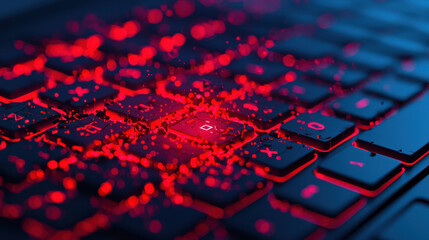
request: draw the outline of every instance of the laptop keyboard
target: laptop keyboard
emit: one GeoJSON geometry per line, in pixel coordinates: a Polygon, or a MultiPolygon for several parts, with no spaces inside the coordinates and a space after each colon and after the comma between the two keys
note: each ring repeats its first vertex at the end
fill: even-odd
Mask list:
{"type": "Polygon", "coordinates": [[[425,157],[429,150],[427,71],[429,63],[426,58],[429,20],[420,14],[429,8],[427,1],[353,1],[325,0],[285,2],[178,0],[163,3],[136,1],[108,6],[92,5],[83,13],[70,14],[65,22],[45,23],[39,34],[26,30],[12,41],[0,40],[0,235],[10,238],[51,239],[291,239],[341,239],[374,236],[364,230],[366,220],[381,218],[386,231],[376,236],[386,239],[400,239],[397,225],[403,227],[428,209],[426,200],[405,197],[408,190],[420,187],[429,160],[425,157]],[[411,203],[394,222],[386,223],[386,218],[378,214],[391,205],[401,195],[411,203]]]}

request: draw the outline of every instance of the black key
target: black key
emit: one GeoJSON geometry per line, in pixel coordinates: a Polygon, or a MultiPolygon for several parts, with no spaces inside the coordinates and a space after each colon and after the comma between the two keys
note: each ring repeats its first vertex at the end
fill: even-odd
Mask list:
{"type": "Polygon", "coordinates": [[[200,112],[195,115],[183,119],[177,123],[169,127],[169,132],[177,135],[205,145],[215,145],[221,147],[228,145],[233,145],[237,142],[242,142],[254,136],[254,130],[249,126],[229,121],[219,117],[212,116],[208,113],[200,112]]]}
{"type": "Polygon", "coordinates": [[[332,103],[331,107],[335,113],[339,116],[356,121],[360,124],[366,126],[374,126],[377,121],[379,121],[393,108],[394,104],[389,100],[382,99],[377,97],[370,96],[360,93],[355,93],[339,99],[332,103]]]}
{"type": "Polygon", "coordinates": [[[119,91],[115,89],[97,84],[91,81],[89,82],[76,82],[70,85],[62,85],[52,89],[50,89],[45,92],[40,92],[39,95],[42,99],[62,109],[70,109],[78,111],[82,111],[87,108],[96,107],[103,104],[106,101],[116,96],[119,91]]]}
{"type": "Polygon", "coordinates": [[[309,221],[320,225],[326,228],[335,228],[340,226],[361,209],[366,202],[359,194],[316,178],[311,176],[300,175],[281,185],[275,190],[275,194],[278,199],[283,200],[292,205],[290,211],[294,213],[294,216],[304,218],[309,221]]]}
{"type": "Polygon", "coordinates": [[[429,221],[429,206],[427,202],[418,201],[413,203],[405,209],[398,215],[388,223],[386,227],[381,231],[379,233],[377,239],[390,240],[417,239],[426,239],[429,233],[429,230],[426,223],[429,221]]]}
{"type": "Polygon", "coordinates": [[[375,95],[401,103],[405,102],[412,98],[422,91],[422,85],[412,82],[408,82],[404,79],[396,77],[393,75],[387,75],[370,83],[365,87],[365,91],[375,95]]]}
{"type": "Polygon", "coordinates": [[[115,84],[128,88],[132,90],[136,90],[147,87],[150,87],[153,82],[160,79],[164,78],[167,74],[167,69],[161,67],[157,68],[153,66],[149,66],[145,65],[146,66],[133,66],[122,68],[118,67],[111,71],[107,69],[105,71],[103,74],[103,78],[115,84]]]}
{"type": "Polygon", "coordinates": [[[313,107],[319,104],[331,96],[331,92],[329,87],[324,86],[310,82],[310,81],[297,80],[290,83],[285,84],[273,90],[272,93],[280,98],[290,102],[294,104],[302,106],[308,109],[313,107]]]}
{"type": "Polygon", "coordinates": [[[284,239],[286,238],[291,240],[308,239],[318,228],[318,226],[298,218],[292,217],[290,213],[282,211],[280,207],[271,194],[267,197],[264,197],[232,217],[227,219],[224,221],[228,230],[242,239],[284,239]]]}
{"type": "Polygon", "coordinates": [[[37,105],[30,101],[20,103],[0,104],[0,116],[2,121],[0,121],[0,134],[8,138],[14,139],[33,135],[53,125],[54,122],[60,118],[60,114],[56,112],[46,108],[37,105]]]}
{"type": "Polygon", "coordinates": [[[367,74],[365,72],[349,68],[344,68],[333,65],[321,69],[317,69],[313,72],[306,73],[312,77],[310,78],[319,79],[326,82],[330,84],[337,84],[344,88],[352,88],[356,86],[362,82],[367,78],[367,74]]]}
{"type": "Polygon", "coordinates": [[[225,98],[229,96],[232,92],[237,92],[241,87],[240,85],[232,81],[213,75],[205,75],[201,76],[195,75],[178,75],[175,80],[170,82],[166,85],[166,89],[169,93],[176,94],[180,96],[184,97],[194,104],[197,105],[201,103],[209,103],[213,100],[220,101],[225,98]]]}
{"type": "Polygon", "coordinates": [[[58,185],[45,180],[29,187],[18,193],[5,193],[4,202],[10,204],[18,204],[22,206],[29,206],[26,210],[24,214],[27,217],[32,218],[56,229],[60,230],[73,227],[78,222],[94,215],[97,210],[91,203],[89,197],[81,194],[72,194],[72,192],[65,189],[62,185],[58,185]]]}
{"type": "Polygon", "coordinates": [[[188,69],[200,63],[204,59],[204,55],[205,51],[203,49],[189,46],[186,45],[179,48],[176,54],[173,50],[173,54],[169,52],[164,53],[157,56],[157,60],[161,58],[161,62],[172,65],[172,66],[184,68],[188,69]]]}
{"type": "Polygon", "coordinates": [[[2,53],[0,56],[0,66],[5,67],[10,67],[14,64],[21,63],[30,60],[35,57],[30,54],[28,54],[22,50],[19,50],[15,48],[12,44],[4,45],[0,48],[0,52],[2,53]]]}
{"type": "Polygon", "coordinates": [[[334,42],[341,45],[344,45],[351,42],[359,42],[367,40],[373,38],[373,33],[367,29],[358,26],[345,23],[341,21],[342,22],[337,22],[333,24],[330,28],[325,29],[317,36],[330,42],[334,42]]]}
{"type": "Polygon", "coordinates": [[[141,209],[135,216],[132,211],[128,212],[121,216],[118,216],[119,221],[113,223],[113,228],[121,232],[126,234],[128,233],[141,239],[152,239],[156,240],[173,239],[176,237],[184,235],[190,231],[205,218],[205,215],[193,209],[172,203],[163,197],[156,197],[158,198],[153,198],[143,206],[137,206],[141,209]]]}
{"type": "Polygon", "coordinates": [[[52,146],[43,142],[29,141],[21,141],[17,143],[8,144],[0,153],[0,170],[1,175],[6,181],[15,183],[24,180],[28,173],[33,170],[45,167],[50,160],[59,161],[68,156],[69,152],[58,146],[52,146]]]}
{"type": "Polygon", "coordinates": [[[354,123],[333,117],[325,116],[319,113],[311,114],[304,113],[293,119],[281,125],[281,133],[285,135],[288,139],[302,143],[315,148],[321,151],[329,151],[348,139],[357,134],[354,123]]]}
{"type": "Polygon", "coordinates": [[[258,176],[250,170],[237,165],[225,165],[221,163],[217,166],[203,167],[199,169],[195,169],[191,175],[177,180],[175,187],[176,191],[181,191],[185,195],[189,194],[193,199],[194,207],[203,212],[215,218],[220,218],[229,217],[249,204],[256,199],[267,193],[273,184],[266,184],[263,178],[258,176]],[[198,206],[197,200],[207,203],[213,206],[211,209],[203,206],[198,206]]]}
{"type": "Polygon", "coordinates": [[[223,34],[221,35],[217,35],[213,37],[209,38],[205,38],[196,42],[196,44],[204,48],[217,52],[221,53],[225,53],[228,50],[237,50],[239,44],[245,42],[241,40],[243,39],[238,39],[238,38],[223,34]]]}
{"type": "Polygon", "coordinates": [[[401,109],[394,115],[385,121],[368,131],[359,136],[356,142],[357,146],[368,150],[369,151],[379,153],[399,160],[408,165],[413,164],[425,155],[429,150],[429,137],[425,134],[429,129],[427,125],[429,113],[427,107],[429,103],[429,95],[427,94],[425,96],[401,109]]]}
{"type": "Polygon", "coordinates": [[[150,46],[150,40],[140,35],[138,35],[132,38],[128,38],[121,41],[118,41],[110,39],[106,39],[104,43],[99,47],[100,50],[106,53],[110,53],[122,55],[133,54],[140,54],[142,49],[146,46],[150,46]]]}
{"type": "Polygon", "coordinates": [[[346,53],[339,57],[342,61],[349,65],[353,65],[363,67],[371,71],[381,71],[389,68],[395,65],[396,61],[395,58],[383,54],[377,53],[363,48],[358,50],[352,54],[346,53]]]}
{"type": "Polygon", "coordinates": [[[45,77],[42,73],[34,72],[29,75],[21,75],[17,77],[10,79],[6,79],[4,76],[0,77],[0,96],[5,97],[3,98],[11,99],[19,97],[37,89],[43,86],[45,81],[45,77]]]}
{"type": "Polygon", "coordinates": [[[225,67],[225,69],[229,70],[235,75],[245,75],[249,80],[254,81],[260,84],[268,84],[275,81],[279,80],[283,80],[285,75],[289,72],[293,72],[296,78],[296,73],[291,69],[280,63],[260,59],[259,57],[249,56],[236,60],[235,60],[225,67]]]}
{"type": "Polygon", "coordinates": [[[395,34],[390,35],[381,35],[374,39],[378,42],[371,42],[365,45],[367,49],[395,57],[408,57],[418,55],[428,50],[425,45],[415,40],[413,40],[404,36],[399,36],[395,34]]]}
{"type": "Polygon", "coordinates": [[[133,142],[125,147],[126,150],[135,155],[139,157],[161,163],[165,165],[169,165],[174,168],[179,167],[176,165],[186,164],[190,162],[192,163],[198,160],[199,156],[205,152],[204,150],[195,146],[190,143],[185,142],[181,141],[176,141],[164,135],[147,134],[133,142]]]}
{"type": "Polygon", "coordinates": [[[61,142],[73,148],[78,147],[77,149],[83,148],[85,149],[90,147],[94,145],[99,145],[103,142],[113,137],[117,137],[130,128],[130,127],[126,125],[121,123],[108,120],[101,119],[96,116],[90,116],[79,120],[71,120],[66,123],[62,123],[48,133],[47,137],[52,140],[56,142],[61,142]]]}
{"type": "Polygon", "coordinates": [[[281,139],[265,134],[248,143],[237,152],[237,155],[244,158],[248,161],[254,162],[257,166],[256,171],[257,174],[278,182],[283,182],[289,179],[316,160],[316,156],[313,149],[306,146],[281,139]]]}
{"type": "Polygon", "coordinates": [[[267,98],[259,95],[255,95],[250,97],[242,97],[226,102],[221,105],[221,110],[225,111],[228,117],[235,118],[248,122],[253,125],[257,128],[263,130],[267,130],[271,128],[292,116],[295,112],[294,110],[294,106],[271,98],[267,98]]]}
{"type": "Polygon", "coordinates": [[[113,159],[93,158],[87,160],[81,163],[72,165],[70,171],[77,180],[79,187],[86,188],[93,193],[98,193],[98,196],[107,197],[116,201],[120,201],[133,195],[139,195],[147,189],[147,194],[153,194],[153,192],[160,181],[160,177],[156,172],[151,169],[131,164],[124,161],[120,162],[115,156],[113,159]]]}
{"type": "Polygon", "coordinates": [[[45,66],[51,69],[56,70],[68,75],[75,75],[79,72],[85,69],[89,69],[100,65],[104,62],[100,60],[95,60],[90,58],[82,57],[79,57],[68,60],[65,60],[61,58],[48,58],[47,63],[46,61],[45,66]]]}
{"type": "Polygon", "coordinates": [[[306,37],[296,37],[276,43],[270,50],[283,54],[291,54],[297,56],[295,57],[300,57],[310,59],[318,58],[328,56],[332,54],[336,53],[340,51],[336,46],[329,43],[314,39],[306,37]]]}
{"type": "Polygon", "coordinates": [[[404,172],[399,161],[380,155],[373,154],[363,150],[352,147],[348,147],[332,157],[325,160],[319,165],[316,176],[322,179],[358,192],[369,197],[374,197],[380,193],[386,188],[404,172]]]}
{"type": "Polygon", "coordinates": [[[421,59],[410,60],[403,62],[401,67],[399,68],[398,69],[398,74],[402,76],[407,79],[411,79],[414,80],[427,84],[429,83],[429,77],[426,73],[427,68],[428,70],[429,64],[429,60],[428,60],[424,58],[419,58],[421,59]]]}
{"type": "Polygon", "coordinates": [[[173,101],[174,100],[163,98],[155,94],[151,94],[143,95],[144,94],[131,97],[126,97],[123,101],[115,102],[111,105],[107,105],[107,109],[113,113],[136,122],[140,122],[152,128],[159,127],[164,122],[168,122],[173,119],[179,118],[181,116],[185,113],[185,105],[181,103],[173,101]]]}

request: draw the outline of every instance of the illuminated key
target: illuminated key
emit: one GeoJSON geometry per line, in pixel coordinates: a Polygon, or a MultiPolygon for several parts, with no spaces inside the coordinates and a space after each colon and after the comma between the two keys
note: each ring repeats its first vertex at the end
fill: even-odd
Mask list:
{"type": "Polygon", "coordinates": [[[197,113],[196,115],[185,118],[179,122],[169,127],[169,131],[179,136],[191,139],[202,144],[215,145],[222,147],[226,145],[244,141],[248,138],[253,136],[253,129],[249,126],[229,121],[219,117],[216,118],[207,113],[197,113]]]}
{"type": "Polygon", "coordinates": [[[289,121],[281,126],[281,134],[291,140],[306,144],[322,151],[329,151],[337,146],[357,133],[355,130],[355,123],[333,117],[324,116],[319,113],[313,114],[301,114],[296,118],[289,121]]]}
{"type": "Polygon", "coordinates": [[[117,137],[130,128],[130,127],[124,124],[118,122],[114,122],[109,120],[101,119],[96,116],[89,116],[83,119],[70,121],[68,123],[64,123],[60,124],[55,128],[49,132],[48,131],[47,137],[52,140],[56,142],[58,141],[70,146],[71,147],[76,146],[86,148],[93,146],[94,144],[99,145],[103,142],[112,137],[117,137]]]}
{"type": "Polygon", "coordinates": [[[258,169],[257,173],[263,176],[279,182],[284,182],[296,174],[315,160],[316,156],[313,149],[304,145],[292,142],[265,134],[248,143],[237,151],[237,155],[256,164],[258,169]]]}
{"type": "Polygon", "coordinates": [[[225,102],[221,105],[221,109],[226,112],[229,117],[233,118],[237,118],[245,122],[249,122],[256,127],[262,130],[267,130],[271,128],[292,116],[295,112],[294,110],[294,106],[271,98],[266,98],[259,95],[255,95],[250,97],[240,98],[225,102]]]}
{"type": "Polygon", "coordinates": [[[167,122],[172,119],[179,117],[184,114],[186,110],[184,104],[168,99],[159,96],[154,94],[148,94],[144,95],[128,96],[124,100],[112,103],[112,105],[108,105],[107,107],[109,114],[118,115],[119,117],[129,119],[136,122],[140,122],[152,128],[155,127],[159,127],[163,122],[167,122]]]}
{"type": "Polygon", "coordinates": [[[39,94],[40,98],[49,103],[54,105],[59,108],[66,110],[84,111],[85,109],[92,108],[97,106],[102,105],[108,100],[113,98],[118,94],[118,90],[108,87],[96,84],[95,82],[90,81],[88,82],[76,82],[72,84],[68,85],[65,84],[52,89],[47,90],[46,92],[40,92],[39,94]]]}
{"type": "Polygon", "coordinates": [[[302,218],[327,228],[335,228],[340,226],[350,218],[358,211],[362,208],[366,201],[357,193],[335,185],[318,179],[312,176],[304,175],[299,175],[275,189],[275,194],[278,199],[285,201],[291,205],[290,211],[293,212],[295,216],[302,218]]]}
{"type": "Polygon", "coordinates": [[[311,108],[315,106],[328,98],[331,94],[329,87],[313,83],[309,81],[296,80],[296,81],[291,82],[283,85],[278,88],[273,89],[273,94],[280,98],[292,103],[302,106],[306,108],[311,108]]]}
{"type": "Polygon", "coordinates": [[[380,155],[373,154],[363,150],[352,147],[348,147],[337,154],[327,159],[320,164],[317,171],[317,175],[320,179],[328,181],[361,193],[361,194],[372,197],[376,196],[380,193],[402,174],[403,170],[399,161],[380,155]]]}
{"type": "Polygon", "coordinates": [[[0,134],[8,138],[15,139],[17,138],[29,136],[44,130],[48,127],[53,126],[54,122],[60,118],[60,114],[52,110],[39,106],[30,101],[20,103],[0,104],[0,134]]]}

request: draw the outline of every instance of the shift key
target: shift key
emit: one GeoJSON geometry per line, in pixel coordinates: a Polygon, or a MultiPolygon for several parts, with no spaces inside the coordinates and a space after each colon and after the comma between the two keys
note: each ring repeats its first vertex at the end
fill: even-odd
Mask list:
{"type": "Polygon", "coordinates": [[[429,95],[427,92],[425,95],[401,109],[394,115],[365,133],[359,136],[356,142],[357,147],[364,149],[400,160],[403,164],[410,165],[414,164],[429,152],[429,95]]]}

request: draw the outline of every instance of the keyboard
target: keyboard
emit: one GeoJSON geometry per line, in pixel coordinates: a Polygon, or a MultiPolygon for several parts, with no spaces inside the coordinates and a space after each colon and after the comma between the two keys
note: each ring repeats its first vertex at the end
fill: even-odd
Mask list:
{"type": "Polygon", "coordinates": [[[0,41],[0,235],[2,239],[319,239],[428,239],[429,233],[426,224],[429,220],[428,168],[429,162],[429,108],[428,76],[429,2],[422,0],[395,0],[381,1],[361,0],[227,1],[205,0],[130,1],[94,0],[90,1],[38,1],[22,7],[2,3],[15,10],[0,18],[2,37],[0,41]]]}

